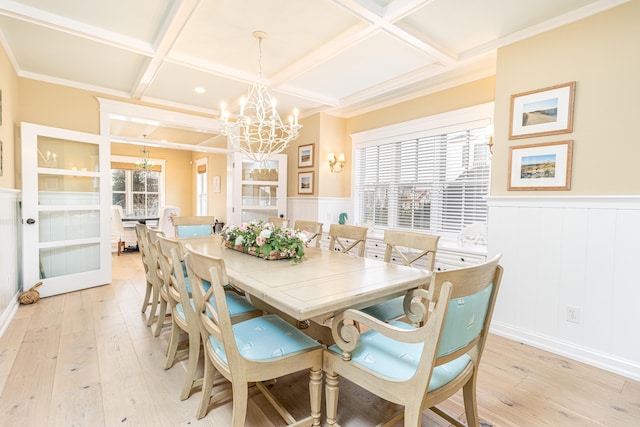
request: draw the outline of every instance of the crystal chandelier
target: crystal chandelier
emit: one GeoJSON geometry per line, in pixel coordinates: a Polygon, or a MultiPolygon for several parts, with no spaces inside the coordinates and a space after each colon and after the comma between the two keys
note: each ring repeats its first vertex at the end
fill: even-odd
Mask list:
{"type": "Polygon", "coordinates": [[[242,98],[240,102],[240,112],[235,121],[229,120],[229,113],[226,109],[226,104],[222,102],[220,119],[222,123],[220,129],[222,134],[227,136],[236,151],[244,153],[252,160],[261,162],[267,159],[272,155],[282,152],[292,140],[298,137],[301,126],[298,122],[298,110],[294,110],[293,115],[289,117],[288,124],[283,123],[276,109],[276,101],[268,91],[263,82],[261,61],[262,57],[261,43],[263,39],[267,37],[267,33],[260,31],[254,31],[253,36],[258,39],[259,49],[259,68],[258,79],[249,87],[247,99],[242,98]]]}
{"type": "Polygon", "coordinates": [[[138,159],[135,163],[136,168],[144,171],[151,170],[153,169],[155,165],[153,161],[149,158],[149,153],[150,153],[145,146],[141,152],[141,158],[138,159]]]}

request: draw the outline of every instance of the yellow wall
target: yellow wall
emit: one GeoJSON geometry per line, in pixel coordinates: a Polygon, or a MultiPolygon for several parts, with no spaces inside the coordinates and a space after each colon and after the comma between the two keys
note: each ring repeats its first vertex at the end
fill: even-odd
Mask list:
{"type": "Polygon", "coordinates": [[[20,119],[18,115],[18,77],[5,51],[0,44],[0,89],[2,92],[1,104],[2,123],[0,126],[0,142],[2,142],[2,174],[0,177],[0,187],[13,189],[16,188],[16,173],[15,164],[16,151],[15,149],[18,132],[17,127],[19,124],[20,119]]]}
{"type": "MultiPolygon", "coordinates": [[[[195,167],[191,164],[192,158],[191,152],[179,150],[151,147],[147,147],[149,151],[149,157],[153,159],[162,159],[166,160],[166,170],[165,175],[166,195],[165,204],[180,207],[182,215],[193,215],[195,211],[195,197],[194,182],[192,178],[195,173],[195,167]]],[[[129,156],[139,158],[142,147],[134,145],[117,143],[111,143],[111,155],[129,156]]]]}
{"type": "Polygon", "coordinates": [[[570,192],[541,192],[551,195],[605,195],[640,194],[640,179],[637,172],[640,155],[640,138],[635,128],[640,112],[640,1],[633,1],[597,15],[503,48],[498,51],[495,115],[495,146],[492,167],[492,195],[537,196],[540,192],[507,191],[509,146],[565,140],[574,140],[572,184],[570,192]],[[576,84],[573,133],[550,136],[508,140],[510,95],[572,81],[576,84]]]}

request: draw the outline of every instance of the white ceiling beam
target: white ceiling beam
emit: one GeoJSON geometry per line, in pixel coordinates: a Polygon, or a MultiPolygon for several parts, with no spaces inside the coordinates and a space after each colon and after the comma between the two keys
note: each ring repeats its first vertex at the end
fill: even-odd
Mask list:
{"type": "Polygon", "coordinates": [[[142,97],[155,77],[166,56],[168,55],[176,40],[196,8],[200,0],[183,0],[177,5],[173,9],[164,23],[159,36],[155,44],[155,51],[153,56],[146,62],[134,84],[131,96],[138,99],[142,97]]]}

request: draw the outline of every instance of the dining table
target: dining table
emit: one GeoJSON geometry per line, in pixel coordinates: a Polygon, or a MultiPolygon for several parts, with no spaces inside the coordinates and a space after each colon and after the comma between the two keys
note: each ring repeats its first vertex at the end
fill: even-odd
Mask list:
{"type": "Polygon", "coordinates": [[[220,235],[203,237],[177,238],[186,250],[191,250],[224,259],[230,284],[245,292],[250,301],[258,300],[298,321],[306,321],[310,319],[326,319],[341,311],[351,308],[363,308],[404,294],[409,290],[421,287],[428,287],[432,275],[430,271],[332,251],[326,249],[311,247],[305,248],[305,254],[299,262],[295,262],[290,259],[267,260],[226,247],[220,235]]]}

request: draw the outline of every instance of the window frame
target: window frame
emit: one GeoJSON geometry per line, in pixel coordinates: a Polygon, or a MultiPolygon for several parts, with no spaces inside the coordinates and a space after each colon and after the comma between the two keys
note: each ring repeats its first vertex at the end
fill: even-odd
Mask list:
{"type": "MultiPolygon", "coordinates": [[[[352,134],[352,158],[354,159],[353,174],[351,181],[351,193],[353,197],[354,217],[356,221],[361,221],[363,217],[361,210],[361,195],[357,193],[358,186],[359,154],[359,149],[388,144],[399,143],[414,139],[423,139],[461,131],[482,128],[490,129],[493,122],[494,103],[491,102],[405,122],[352,134]]],[[[399,211],[396,207],[387,211],[389,218],[386,226],[377,224],[374,226],[379,229],[389,229],[393,228],[412,229],[397,225],[399,211]]],[[[459,232],[446,231],[443,226],[438,230],[420,228],[420,230],[449,237],[455,237],[459,232]]],[[[398,181],[396,187],[402,187],[402,182],[398,181]]],[[[490,168],[489,170],[488,184],[490,187],[490,168]]],[[[491,153],[487,161],[491,164],[491,153]]],[[[390,204],[398,202],[389,199],[390,204]]]]}
{"type": "MultiPolygon", "coordinates": [[[[166,188],[165,182],[166,180],[166,160],[152,158],[151,160],[155,165],[160,167],[160,173],[158,185],[159,186],[158,191],[159,194],[158,209],[165,205],[166,195],[165,196],[166,188]]],[[[132,206],[133,208],[133,192],[131,186],[131,181],[130,183],[125,185],[125,197],[127,201],[126,205],[128,209],[123,213],[125,217],[133,215],[132,206]]],[[[110,158],[110,163],[128,163],[134,165],[138,158],[129,156],[112,155],[110,158]]],[[[112,183],[110,186],[112,204],[113,202],[113,196],[112,183]]],[[[130,171],[136,170],[135,165],[130,171]]]]}

